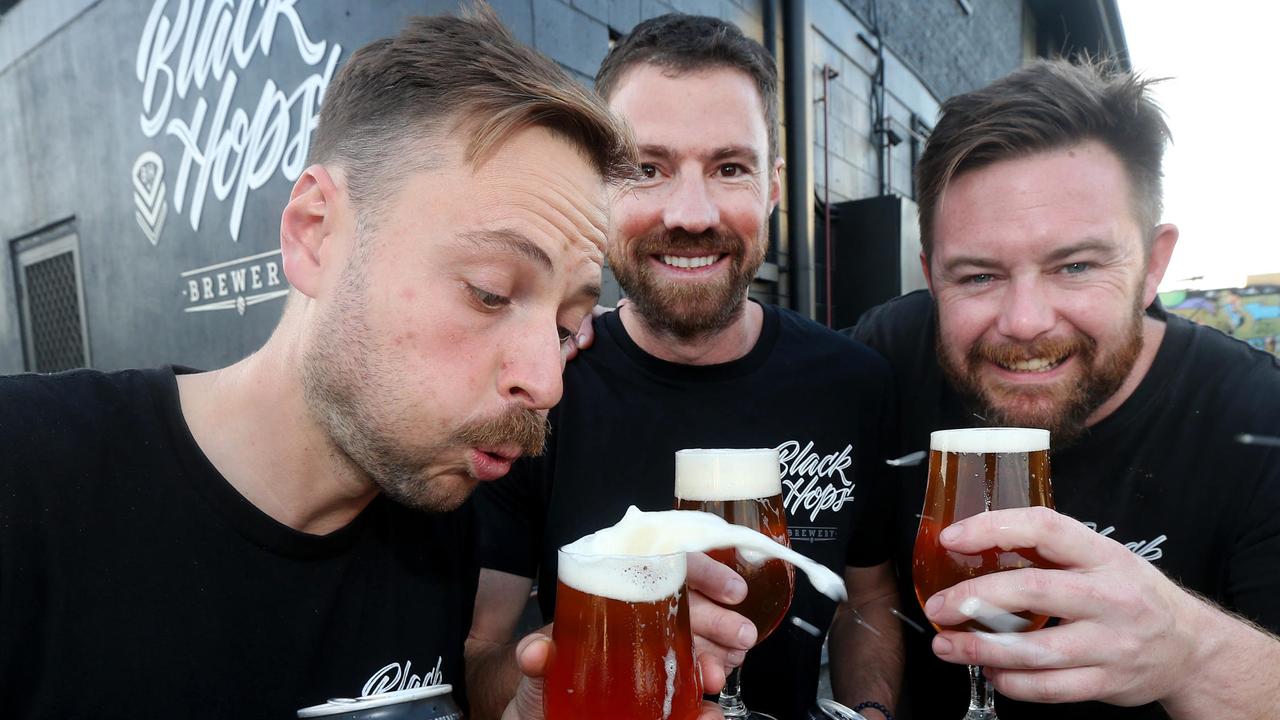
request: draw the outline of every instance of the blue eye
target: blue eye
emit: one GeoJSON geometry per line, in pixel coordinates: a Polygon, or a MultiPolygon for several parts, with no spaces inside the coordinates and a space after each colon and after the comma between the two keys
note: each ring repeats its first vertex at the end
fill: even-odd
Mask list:
{"type": "Polygon", "coordinates": [[[965,278],[964,282],[968,284],[983,285],[990,283],[993,278],[990,274],[980,273],[965,278]]]}
{"type": "Polygon", "coordinates": [[[1068,264],[1062,267],[1062,272],[1069,274],[1079,274],[1084,272],[1090,268],[1089,263],[1083,262],[1077,262],[1068,264]]]}

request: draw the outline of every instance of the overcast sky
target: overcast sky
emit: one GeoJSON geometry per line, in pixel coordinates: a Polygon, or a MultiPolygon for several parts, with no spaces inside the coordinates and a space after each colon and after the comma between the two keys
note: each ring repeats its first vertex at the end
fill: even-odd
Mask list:
{"type": "Polygon", "coordinates": [[[1167,113],[1174,141],[1165,159],[1165,221],[1177,224],[1182,234],[1161,290],[1243,286],[1247,274],[1280,273],[1280,196],[1280,99],[1280,5],[1270,0],[1118,0],[1134,68],[1149,76],[1171,78],[1158,86],[1155,95],[1167,113]]]}

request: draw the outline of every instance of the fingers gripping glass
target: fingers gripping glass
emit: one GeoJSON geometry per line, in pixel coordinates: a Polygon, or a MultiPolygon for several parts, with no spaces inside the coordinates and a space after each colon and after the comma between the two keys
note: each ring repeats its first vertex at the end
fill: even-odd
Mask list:
{"type": "MultiPolygon", "coordinates": [[[[1050,567],[1033,549],[1003,550],[994,548],[973,556],[944,549],[938,540],[941,531],[956,521],[991,510],[1036,506],[1053,507],[1049,470],[1049,431],[1018,428],[985,428],[934,432],[931,436],[930,462],[925,500],[914,548],[912,571],[915,590],[921,606],[933,595],[967,579],[1001,571],[1030,567],[1050,567]]],[[[935,626],[936,630],[985,631],[1032,631],[1043,627],[1048,617],[1027,612],[1009,614],[997,608],[984,608],[980,607],[967,622],[953,626],[935,626]]],[[[970,706],[963,720],[997,720],[993,690],[978,666],[969,666],[970,706]]]]}

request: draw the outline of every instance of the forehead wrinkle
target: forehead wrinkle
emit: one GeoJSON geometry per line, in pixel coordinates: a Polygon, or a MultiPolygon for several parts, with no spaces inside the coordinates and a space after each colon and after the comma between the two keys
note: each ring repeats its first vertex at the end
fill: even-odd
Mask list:
{"type": "Polygon", "coordinates": [[[563,173],[540,170],[534,174],[546,175],[545,182],[540,185],[537,191],[530,191],[500,177],[487,185],[491,201],[526,211],[529,216],[522,219],[532,223],[549,236],[560,238],[561,247],[580,253],[598,264],[602,263],[604,239],[607,215],[603,187],[599,191],[600,198],[594,202],[590,197],[591,191],[578,187],[569,176],[563,173]],[[581,238],[586,240],[586,248],[579,249],[580,243],[575,241],[581,238]],[[573,194],[580,194],[581,198],[574,198],[573,194]],[[573,190],[561,189],[567,186],[573,190]]]}

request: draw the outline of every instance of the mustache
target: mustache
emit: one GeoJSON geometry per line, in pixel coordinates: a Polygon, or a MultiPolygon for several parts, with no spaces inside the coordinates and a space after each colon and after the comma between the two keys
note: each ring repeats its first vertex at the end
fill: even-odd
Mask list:
{"type": "Polygon", "coordinates": [[[741,244],[735,241],[726,232],[716,229],[709,229],[700,233],[691,233],[682,229],[659,228],[637,238],[634,244],[635,251],[643,255],[659,254],[663,251],[687,249],[694,249],[710,253],[725,254],[732,254],[738,251],[741,244]]]}
{"type": "Polygon", "coordinates": [[[513,408],[494,418],[468,423],[457,430],[454,434],[454,439],[457,444],[468,446],[485,447],[506,446],[513,445],[519,447],[523,455],[538,456],[544,452],[547,438],[550,432],[549,421],[536,411],[528,408],[513,408]]]}
{"type": "Polygon", "coordinates": [[[1026,343],[1009,343],[993,344],[981,340],[975,343],[969,353],[971,361],[982,360],[1004,365],[1040,358],[1057,359],[1079,354],[1091,356],[1096,344],[1093,340],[1080,334],[1074,334],[1066,337],[1048,338],[1026,343]]]}

